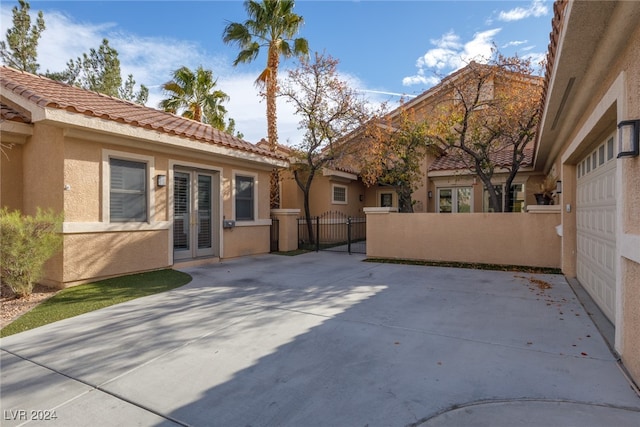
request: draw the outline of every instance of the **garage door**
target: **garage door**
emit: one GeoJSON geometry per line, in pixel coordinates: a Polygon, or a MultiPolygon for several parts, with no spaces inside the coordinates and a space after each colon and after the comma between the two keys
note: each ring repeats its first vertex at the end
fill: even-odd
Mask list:
{"type": "Polygon", "coordinates": [[[616,191],[615,186],[616,164],[614,140],[612,136],[578,163],[577,205],[577,276],[582,286],[586,289],[608,318],[615,324],[615,285],[616,281],[615,268],[616,230],[616,191]]]}

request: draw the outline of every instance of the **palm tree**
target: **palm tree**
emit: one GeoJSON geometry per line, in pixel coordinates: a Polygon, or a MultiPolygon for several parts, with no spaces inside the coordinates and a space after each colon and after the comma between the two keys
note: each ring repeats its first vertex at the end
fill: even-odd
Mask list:
{"type": "MultiPolygon", "coordinates": [[[[267,48],[267,63],[266,67],[257,78],[256,83],[266,88],[267,122],[267,135],[271,151],[276,151],[278,139],[277,132],[277,115],[276,110],[277,80],[280,57],[288,58],[292,56],[307,56],[309,51],[307,39],[301,38],[292,39],[298,32],[303,23],[303,18],[293,12],[294,0],[264,0],[260,2],[253,0],[248,0],[243,3],[249,18],[243,23],[230,23],[224,28],[223,42],[235,44],[241,49],[234,63],[234,67],[241,63],[247,63],[256,59],[262,46],[267,48]]],[[[271,207],[279,207],[279,198],[277,174],[277,170],[272,173],[271,192],[271,207]]]]}
{"type": "Polygon", "coordinates": [[[172,80],[163,84],[162,88],[169,97],[161,101],[159,105],[164,111],[175,113],[182,110],[181,116],[207,123],[220,130],[226,129],[224,119],[227,112],[225,108],[221,103],[230,100],[225,92],[215,89],[217,81],[213,79],[213,74],[211,70],[206,70],[200,65],[195,72],[184,66],[174,71],[172,80]]]}

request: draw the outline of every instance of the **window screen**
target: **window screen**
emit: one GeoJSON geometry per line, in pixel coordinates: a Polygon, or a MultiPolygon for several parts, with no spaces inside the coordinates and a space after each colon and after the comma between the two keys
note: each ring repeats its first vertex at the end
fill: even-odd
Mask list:
{"type": "Polygon", "coordinates": [[[119,159],[110,159],[110,222],[142,222],[147,221],[147,182],[146,163],[119,159]]]}

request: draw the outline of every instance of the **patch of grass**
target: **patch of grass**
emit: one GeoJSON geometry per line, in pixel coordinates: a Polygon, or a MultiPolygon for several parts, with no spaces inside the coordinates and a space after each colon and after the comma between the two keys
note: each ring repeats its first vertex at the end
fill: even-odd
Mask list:
{"type": "Polygon", "coordinates": [[[557,268],[523,266],[475,263],[451,262],[414,260],[400,259],[376,258],[368,258],[363,261],[366,262],[384,263],[397,264],[444,267],[461,268],[485,270],[506,271],[514,271],[535,274],[562,274],[561,270],[557,268]]]}
{"type": "Polygon", "coordinates": [[[281,252],[282,251],[271,252],[272,254],[288,256],[294,256],[306,253],[311,252],[311,250],[303,249],[298,249],[296,250],[281,252]]]}
{"type": "Polygon", "coordinates": [[[191,276],[185,273],[169,269],[161,270],[118,277],[64,289],[49,299],[40,304],[5,327],[0,332],[0,337],[4,337],[57,321],[141,297],[166,291],[185,285],[192,280],[191,276]]]}

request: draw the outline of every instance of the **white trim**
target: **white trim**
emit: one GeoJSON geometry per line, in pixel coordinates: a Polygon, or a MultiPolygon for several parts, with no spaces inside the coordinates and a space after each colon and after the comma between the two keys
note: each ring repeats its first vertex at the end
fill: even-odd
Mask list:
{"type": "MultiPolygon", "coordinates": [[[[208,172],[218,173],[219,177],[218,198],[218,202],[219,210],[218,215],[219,220],[217,225],[218,229],[219,243],[218,253],[221,260],[224,256],[224,246],[223,241],[222,222],[224,210],[223,209],[223,197],[225,181],[223,177],[223,168],[200,163],[168,159],[167,181],[168,180],[166,188],[167,192],[168,217],[170,224],[173,224],[174,200],[174,176],[175,168],[198,169],[208,172]]],[[[168,251],[169,265],[174,265],[174,249],[173,234],[171,231],[169,234],[168,251]]]]}
{"type": "MultiPolygon", "coordinates": [[[[561,160],[562,164],[569,163],[569,159],[579,153],[580,146],[587,138],[599,121],[605,114],[610,107],[615,103],[616,105],[616,117],[620,120],[625,117],[623,104],[625,104],[624,93],[625,95],[625,72],[622,71],[596,106],[562,155],[561,160]]],[[[581,159],[575,159],[576,162],[581,159]]]]}
{"type": "MultiPolygon", "coordinates": [[[[102,149],[102,205],[101,222],[110,223],[110,158],[141,162],[147,165],[146,177],[147,179],[146,198],[147,204],[147,221],[142,222],[150,224],[155,223],[155,191],[157,190],[155,179],[155,168],[154,163],[156,159],[152,156],[144,155],[121,151],[102,149]]],[[[140,224],[141,222],[134,222],[134,224],[140,224]]]]}
{"type": "Polygon", "coordinates": [[[536,214],[544,214],[549,213],[558,214],[562,212],[562,205],[527,205],[526,210],[527,213],[536,214]]]}
{"type": "Polygon", "coordinates": [[[245,227],[264,226],[269,226],[273,223],[271,219],[256,219],[258,220],[250,221],[236,221],[235,223],[235,227],[245,227]]]}
{"type": "Polygon", "coordinates": [[[10,121],[2,121],[0,124],[0,133],[2,133],[2,138],[5,143],[12,142],[10,143],[22,144],[26,143],[27,138],[33,135],[33,125],[29,123],[25,123],[10,121]],[[10,141],[10,137],[12,137],[10,141]]]}
{"type": "MultiPolygon", "coordinates": [[[[626,79],[625,71],[621,71],[609,88],[593,109],[586,120],[561,156],[561,164],[575,164],[578,168],[578,163],[584,156],[584,152],[591,142],[588,138],[602,118],[612,105],[616,105],[616,122],[626,118],[628,109],[625,95],[626,79]]],[[[622,260],[622,251],[621,244],[625,239],[623,210],[625,194],[621,192],[622,196],[616,199],[616,236],[615,273],[616,277],[615,292],[615,337],[614,348],[618,353],[623,354],[624,310],[624,299],[622,260]]],[[[623,189],[623,167],[616,166],[615,189],[623,189]]],[[[614,151],[617,147],[617,141],[616,132],[614,132],[614,151]]],[[[616,158],[616,162],[625,161],[616,158]]]]}
{"type": "Polygon", "coordinates": [[[373,214],[385,214],[394,213],[398,212],[398,209],[394,207],[366,207],[368,208],[363,208],[364,213],[368,215],[373,214]]]}
{"type": "Polygon", "coordinates": [[[436,213],[448,213],[446,212],[440,212],[440,192],[443,190],[451,190],[451,213],[474,213],[474,187],[471,185],[462,185],[458,186],[448,186],[436,187],[436,191],[435,210],[436,213]],[[470,189],[470,212],[458,212],[458,194],[457,189],[470,189]]]}
{"type": "Polygon", "coordinates": [[[246,225],[257,225],[255,224],[259,219],[259,206],[258,202],[259,196],[259,184],[258,173],[242,170],[232,169],[232,176],[231,190],[232,200],[232,217],[236,222],[236,226],[242,226],[238,223],[243,223],[246,225]],[[236,217],[236,176],[248,177],[253,178],[254,183],[253,190],[253,197],[254,211],[253,220],[238,220],[236,217]]]}
{"type": "Polygon", "coordinates": [[[96,133],[116,135],[121,138],[131,138],[147,142],[175,147],[202,153],[214,154],[279,167],[288,167],[288,161],[273,158],[241,149],[228,147],[222,144],[208,141],[191,139],[185,136],[175,135],[130,124],[107,120],[93,116],[87,116],[83,114],[54,108],[45,107],[41,109],[28,108],[32,113],[32,122],[43,121],[51,121],[89,130],[96,133]]]}
{"type": "Polygon", "coordinates": [[[278,209],[271,209],[271,214],[274,215],[288,215],[290,216],[299,215],[301,211],[301,209],[295,208],[282,208],[278,209]]]}
{"type": "Polygon", "coordinates": [[[337,184],[332,184],[331,187],[331,203],[334,204],[340,205],[344,205],[348,204],[348,187],[347,185],[337,184]],[[335,189],[337,188],[343,188],[344,190],[345,196],[345,200],[344,201],[335,199],[335,189]]]}
{"type": "Polygon", "coordinates": [[[111,232],[121,232],[144,231],[166,230],[170,228],[172,224],[170,221],[158,221],[151,223],[116,223],[94,222],[64,222],[62,226],[62,234],[69,234],[96,233],[111,232]]]}

